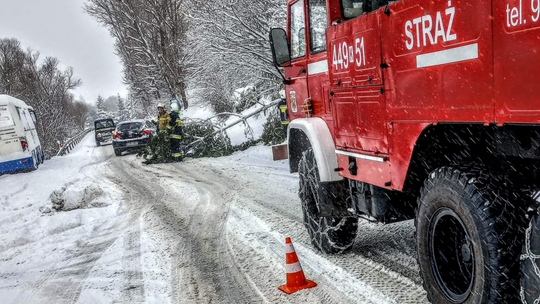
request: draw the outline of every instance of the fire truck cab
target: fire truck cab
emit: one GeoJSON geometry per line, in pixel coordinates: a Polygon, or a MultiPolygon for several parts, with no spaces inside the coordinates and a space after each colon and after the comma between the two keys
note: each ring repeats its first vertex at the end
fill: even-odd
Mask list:
{"type": "Polygon", "coordinates": [[[415,218],[417,233],[418,262],[429,300],[435,303],[517,303],[520,299],[532,304],[540,293],[539,253],[540,240],[531,248],[531,241],[540,237],[540,222],[537,202],[532,198],[540,189],[540,106],[537,81],[540,74],[540,0],[471,1],[403,0],[288,0],[286,29],[271,29],[270,42],[275,64],[282,69],[290,120],[288,135],[289,161],[291,172],[299,172],[300,185],[299,194],[304,212],[304,223],[315,247],[324,252],[343,252],[351,247],[357,232],[357,218],[387,223],[415,218]]]}

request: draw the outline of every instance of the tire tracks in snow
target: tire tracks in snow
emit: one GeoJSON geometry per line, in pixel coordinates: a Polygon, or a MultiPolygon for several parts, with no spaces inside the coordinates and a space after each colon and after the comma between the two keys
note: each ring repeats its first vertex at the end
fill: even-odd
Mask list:
{"type": "MultiPolygon", "coordinates": [[[[276,242],[270,249],[280,261],[278,267],[273,258],[271,262],[263,256],[254,256],[254,250],[249,246],[242,247],[237,244],[242,242],[236,239],[232,240],[227,226],[230,208],[238,202],[238,189],[245,189],[246,185],[239,185],[237,180],[231,179],[213,166],[203,166],[188,163],[181,164],[183,179],[196,181],[200,193],[215,192],[214,197],[222,193],[231,192],[232,196],[216,199],[215,205],[220,205],[221,200],[224,206],[220,221],[219,235],[215,234],[220,243],[215,248],[218,254],[211,259],[217,259],[220,270],[212,271],[196,265],[201,264],[199,260],[192,260],[191,264],[185,265],[183,270],[179,271],[184,277],[180,279],[188,295],[178,302],[182,303],[187,302],[206,303],[210,302],[227,303],[342,303],[347,301],[343,296],[335,292],[332,288],[321,286],[313,290],[308,296],[302,295],[294,297],[288,297],[277,290],[277,286],[284,283],[285,274],[283,261],[284,259],[283,244],[276,242]],[[219,279],[211,278],[203,274],[209,271],[219,279]],[[214,290],[207,290],[210,284],[216,286],[214,290]],[[191,166],[197,166],[197,170],[192,170],[191,166]],[[219,190],[223,187],[227,190],[219,190]],[[187,275],[185,269],[189,270],[187,275]],[[268,277],[269,271],[272,275],[268,277]]],[[[184,244],[177,260],[188,264],[191,256],[201,252],[195,244],[184,244]]],[[[195,211],[190,216],[190,220],[186,227],[196,227],[197,216],[205,212],[195,211]]],[[[198,235],[184,237],[198,243],[202,238],[198,235]]],[[[174,174],[173,169],[163,166],[158,169],[174,174]]],[[[156,168],[149,168],[148,171],[162,175],[162,172],[158,173],[156,168]]],[[[216,221],[216,215],[212,219],[216,221]]]]}
{"type": "Polygon", "coordinates": [[[124,255],[122,259],[123,279],[122,302],[130,302],[141,303],[146,301],[144,278],[141,261],[141,237],[140,222],[144,213],[149,212],[155,204],[160,203],[163,198],[163,188],[159,185],[141,181],[141,177],[132,162],[127,162],[126,159],[116,158],[110,161],[115,170],[115,177],[109,177],[114,183],[130,188],[130,195],[129,203],[124,206],[128,215],[127,225],[123,232],[124,242],[124,255]]]}
{"type": "MultiPolygon", "coordinates": [[[[414,257],[414,240],[410,245],[412,230],[407,223],[379,226],[361,225],[364,230],[360,231],[352,254],[342,255],[327,255],[312,252],[309,239],[302,223],[300,204],[296,195],[297,187],[290,188],[288,181],[276,182],[275,178],[254,169],[252,165],[234,165],[235,171],[226,170],[230,163],[223,162],[213,164],[218,172],[221,167],[229,176],[234,177],[236,184],[243,189],[239,195],[242,199],[237,206],[255,218],[245,217],[240,222],[253,221],[257,218],[261,219],[266,227],[282,238],[286,236],[291,236],[301,248],[305,248],[309,258],[302,260],[303,266],[319,271],[327,271],[328,267],[323,267],[325,262],[340,270],[342,276],[351,278],[343,281],[345,290],[336,285],[340,277],[334,277],[332,271],[318,278],[327,284],[322,283],[315,289],[323,287],[320,285],[334,286],[346,294],[354,295],[359,293],[350,288],[353,281],[357,280],[365,285],[367,289],[373,288],[374,294],[379,293],[400,303],[422,303],[427,302],[424,291],[418,280],[418,271],[414,257]],[[251,180],[264,181],[265,187],[252,191],[249,187],[251,180]],[[273,193],[271,186],[275,186],[276,193],[273,193]]],[[[252,240],[248,244],[254,248],[267,244],[266,255],[270,254],[274,259],[281,254],[282,248],[274,248],[280,246],[281,240],[276,240],[270,241],[268,233],[260,232],[260,235],[243,236],[252,240]]],[[[367,298],[366,303],[377,302],[376,297],[367,298]]],[[[322,291],[320,299],[324,299],[326,295],[322,291]]],[[[358,302],[360,298],[356,297],[356,300],[347,300],[358,302]]],[[[244,229],[257,229],[253,227],[244,229]]]]}
{"type": "MultiPolygon", "coordinates": [[[[184,214],[185,227],[179,231],[181,237],[177,243],[178,254],[174,256],[171,264],[173,281],[179,282],[173,293],[173,302],[177,303],[256,303],[262,301],[259,294],[253,288],[249,281],[237,266],[230,254],[224,237],[225,225],[230,205],[235,201],[236,193],[231,181],[227,181],[219,177],[219,172],[211,172],[205,169],[192,170],[189,164],[184,163],[173,166],[145,167],[144,170],[166,179],[175,180],[174,176],[178,173],[182,174],[181,180],[197,190],[199,198],[190,214],[184,214]],[[164,171],[170,175],[165,176],[164,171]],[[182,290],[182,295],[177,291],[182,290]]],[[[186,202],[178,201],[163,205],[161,213],[170,215],[163,222],[171,222],[170,214],[178,214],[177,208],[186,202]]]]}
{"type": "MultiPolygon", "coordinates": [[[[235,165],[235,169],[227,168],[227,164],[206,164],[198,160],[189,160],[183,163],[143,166],[131,158],[119,158],[111,163],[124,169],[114,176],[122,184],[132,184],[133,192],[140,196],[126,208],[134,211],[132,218],[154,220],[151,232],[161,234],[165,243],[156,245],[166,247],[169,252],[171,303],[333,303],[358,302],[361,297],[367,303],[378,303],[376,296],[383,295],[387,303],[422,303],[423,288],[406,278],[415,272],[405,271],[406,275],[392,270],[403,265],[392,263],[392,252],[400,248],[400,244],[391,245],[389,255],[380,254],[374,245],[362,249],[362,244],[355,245],[355,251],[361,255],[329,256],[312,251],[302,223],[296,193],[292,193],[291,179],[279,181],[281,174],[268,175],[252,166],[235,165]],[[317,288],[290,296],[282,295],[276,288],[285,281],[283,244],[280,239],[290,230],[284,227],[293,227],[291,234],[303,255],[302,264],[320,284],[317,288]],[[243,237],[231,232],[231,226],[240,219],[230,217],[231,206],[236,206],[253,215],[242,218],[239,222],[248,222],[247,229],[257,229],[248,225],[258,217],[271,231],[255,232],[243,237]],[[284,193],[276,195],[273,188],[286,186],[284,193]],[[356,285],[362,285],[364,291],[369,292],[367,297],[362,296],[356,285]],[[192,191],[193,199],[183,194],[184,190],[192,191]],[[163,198],[156,194],[165,190],[168,194],[163,198]],[[369,258],[369,251],[377,254],[375,259],[369,258]],[[267,249],[257,252],[259,246],[267,249]],[[338,289],[336,284],[346,284],[338,289]],[[341,274],[336,277],[336,270],[341,274]]],[[[144,277],[138,277],[133,282],[144,281],[144,277]]],[[[125,266],[136,270],[138,266],[125,266]]],[[[131,297],[126,295],[124,301],[131,297]]]]}

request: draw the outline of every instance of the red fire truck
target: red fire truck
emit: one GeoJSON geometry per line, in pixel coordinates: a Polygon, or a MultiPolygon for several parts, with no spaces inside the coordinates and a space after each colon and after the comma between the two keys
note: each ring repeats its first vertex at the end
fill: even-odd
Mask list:
{"type": "Polygon", "coordinates": [[[326,253],[339,253],[350,248],[357,233],[358,218],[385,223],[415,219],[419,267],[429,300],[436,303],[532,303],[540,297],[540,223],[535,195],[540,189],[540,89],[540,0],[471,1],[407,0],[396,1],[374,0],[288,0],[287,29],[271,29],[270,40],[275,64],[282,68],[289,114],[288,145],[291,172],[299,172],[300,187],[299,194],[303,209],[305,225],[315,247],[326,253]]]}

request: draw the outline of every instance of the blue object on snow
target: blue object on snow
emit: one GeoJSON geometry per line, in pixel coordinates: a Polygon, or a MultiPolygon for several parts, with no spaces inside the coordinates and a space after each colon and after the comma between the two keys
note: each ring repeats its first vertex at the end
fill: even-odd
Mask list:
{"type": "Polygon", "coordinates": [[[175,98],[171,99],[170,98],[169,104],[171,111],[179,111],[181,108],[180,102],[175,98]]]}

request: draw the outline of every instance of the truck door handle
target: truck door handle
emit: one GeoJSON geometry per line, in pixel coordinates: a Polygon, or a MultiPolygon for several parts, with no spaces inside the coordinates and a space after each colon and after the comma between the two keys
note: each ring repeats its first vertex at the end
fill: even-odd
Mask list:
{"type": "Polygon", "coordinates": [[[306,72],[306,70],[307,69],[303,68],[299,70],[299,74],[305,74],[306,72]]]}

